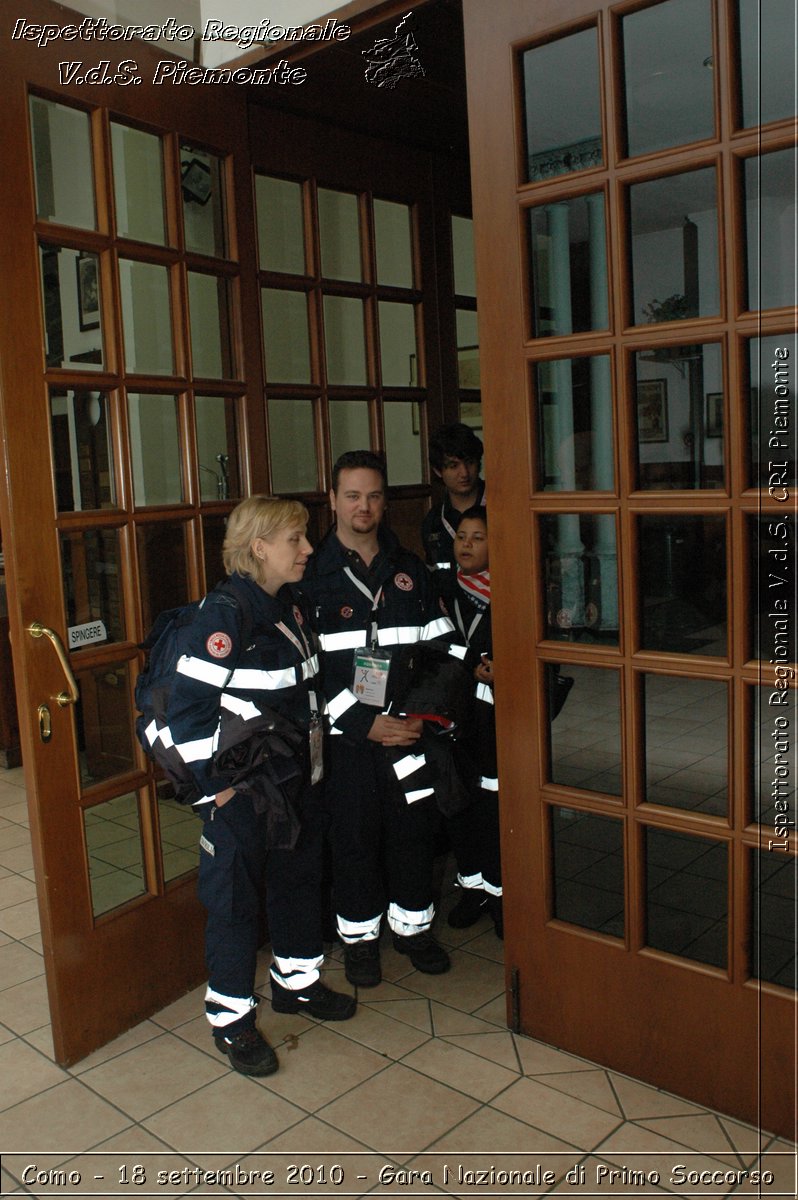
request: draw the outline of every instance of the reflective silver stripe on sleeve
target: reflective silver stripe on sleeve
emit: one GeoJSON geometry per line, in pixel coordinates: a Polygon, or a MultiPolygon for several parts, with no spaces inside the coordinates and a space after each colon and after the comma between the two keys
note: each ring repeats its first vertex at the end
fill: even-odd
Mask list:
{"type": "Polygon", "coordinates": [[[349,708],[358,703],[357,699],[349,688],[343,690],[327,702],[326,710],[332,722],[337,721],[349,708]]]}
{"type": "Polygon", "coordinates": [[[235,670],[229,682],[228,687],[248,691],[261,690],[277,690],[293,686],[297,683],[297,676],[295,667],[271,671],[250,668],[244,668],[235,670]]]}
{"type": "Polygon", "coordinates": [[[241,717],[245,720],[249,720],[260,716],[260,710],[253,702],[223,693],[221,697],[221,707],[241,717]]]}
{"type": "Polygon", "coordinates": [[[328,634],[320,634],[320,642],[322,651],[336,651],[344,649],[355,649],[366,645],[368,637],[367,630],[357,630],[328,634]]]}
{"type": "Polygon", "coordinates": [[[401,644],[414,644],[421,639],[421,626],[401,626],[378,629],[378,645],[387,646],[401,644]]]}
{"type": "Polygon", "coordinates": [[[439,617],[423,627],[420,636],[420,640],[428,640],[454,632],[454,626],[448,618],[444,617],[439,617]]]}
{"type": "Polygon", "coordinates": [[[184,655],[178,661],[176,669],[178,673],[218,688],[222,687],[227,683],[230,672],[227,668],[195,657],[184,655]]]}
{"type": "Polygon", "coordinates": [[[426,765],[426,759],[423,753],[418,755],[408,755],[393,764],[393,768],[398,780],[402,780],[417,770],[426,765]]]}
{"type": "Polygon", "coordinates": [[[188,763],[209,760],[213,755],[217,747],[218,732],[209,737],[174,745],[184,762],[188,763]]]}
{"type": "Polygon", "coordinates": [[[480,787],[485,790],[489,791],[498,792],[499,786],[498,778],[488,777],[483,776],[480,780],[480,787]]]}
{"type": "Polygon", "coordinates": [[[435,570],[449,570],[452,568],[452,564],[447,561],[445,562],[438,562],[433,564],[432,569],[435,570]]]}
{"type": "Polygon", "coordinates": [[[467,652],[467,647],[455,645],[454,644],[449,646],[449,655],[461,661],[465,659],[467,652]]]}
{"type": "Polygon", "coordinates": [[[476,698],[491,705],[494,705],[493,691],[489,685],[481,682],[479,682],[476,687],[475,692],[476,698]]]}
{"type": "Polygon", "coordinates": [[[427,797],[434,795],[434,789],[428,788],[405,793],[405,799],[407,803],[412,803],[427,797]]]}

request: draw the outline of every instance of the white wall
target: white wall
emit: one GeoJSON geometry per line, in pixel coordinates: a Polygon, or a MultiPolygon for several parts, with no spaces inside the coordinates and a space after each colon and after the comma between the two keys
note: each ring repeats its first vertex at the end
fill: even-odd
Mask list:
{"type": "MultiPolygon", "coordinates": [[[[177,23],[192,25],[199,37],[208,20],[222,20],[227,25],[243,27],[256,26],[267,19],[272,25],[296,26],[308,24],[342,6],[329,0],[272,0],[266,5],[263,0],[173,0],[166,6],[162,0],[73,0],[67,5],[70,9],[94,17],[105,17],[110,23],[126,25],[163,24],[172,16],[177,23]]],[[[201,49],[202,65],[214,66],[240,57],[245,51],[235,43],[204,42],[201,49]]],[[[158,43],[164,50],[179,58],[191,59],[194,51],[194,42],[163,41],[158,43]]],[[[65,15],[64,24],[69,22],[65,15]]]]}

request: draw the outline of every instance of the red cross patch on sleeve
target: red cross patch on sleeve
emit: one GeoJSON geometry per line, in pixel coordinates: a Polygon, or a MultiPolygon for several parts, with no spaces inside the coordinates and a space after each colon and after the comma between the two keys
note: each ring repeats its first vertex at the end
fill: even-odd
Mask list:
{"type": "Polygon", "coordinates": [[[208,653],[215,658],[223,658],[228,656],[232,649],[232,643],[231,639],[226,633],[219,631],[210,635],[206,642],[206,648],[208,653]]]}

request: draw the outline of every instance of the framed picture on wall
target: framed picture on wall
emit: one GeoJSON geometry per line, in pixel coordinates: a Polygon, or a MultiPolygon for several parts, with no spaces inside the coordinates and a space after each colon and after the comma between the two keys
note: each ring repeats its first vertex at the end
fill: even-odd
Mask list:
{"type": "Polygon", "coordinates": [[[705,438],[721,438],[723,433],[723,393],[707,393],[706,397],[705,438]]]}
{"type": "Polygon", "coordinates": [[[640,443],[668,442],[669,438],[668,426],[667,383],[666,379],[655,379],[651,380],[637,380],[637,412],[638,438],[640,443]]]}
{"type": "Polygon", "coordinates": [[[96,255],[88,253],[78,255],[76,262],[79,327],[81,331],[85,331],[98,328],[100,324],[99,285],[98,269],[99,261],[96,255]]]}

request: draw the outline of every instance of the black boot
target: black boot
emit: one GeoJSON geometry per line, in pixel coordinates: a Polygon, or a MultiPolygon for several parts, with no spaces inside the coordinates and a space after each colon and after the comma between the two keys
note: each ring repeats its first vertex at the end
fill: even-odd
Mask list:
{"type": "Polygon", "coordinates": [[[461,897],[448,914],[447,922],[450,927],[458,929],[468,928],[475,924],[484,913],[487,903],[486,893],[480,888],[461,888],[461,897]]]}
{"type": "Polygon", "coordinates": [[[503,940],[503,906],[502,897],[489,895],[487,902],[488,911],[493,921],[496,935],[500,940],[503,940]]]}
{"type": "Polygon", "coordinates": [[[378,986],[382,980],[379,943],[376,939],[369,939],[350,944],[344,944],[344,953],[345,973],[347,980],[355,986],[367,988],[378,986]]]}
{"type": "Polygon", "coordinates": [[[271,978],[272,1008],[277,1013],[302,1013],[324,1020],[346,1020],[354,1015],[357,1003],[355,997],[344,993],[337,993],[318,980],[306,989],[295,991],[285,988],[271,978]]]}
{"type": "Polygon", "coordinates": [[[444,973],[450,969],[451,963],[448,955],[432,936],[429,932],[425,931],[412,936],[403,936],[393,933],[393,945],[395,950],[408,956],[413,966],[420,972],[431,974],[439,974],[444,973]]]}
{"type": "Polygon", "coordinates": [[[234,1069],[240,1073],[251,1076],[264,1076],[275,1072],[278,1068],[278,1060],[273,1050],[253,1025],[227,1037],[222,1033],[214,1033],[214,1041],[221,1054],[226,1054],[234,1069]]]}

